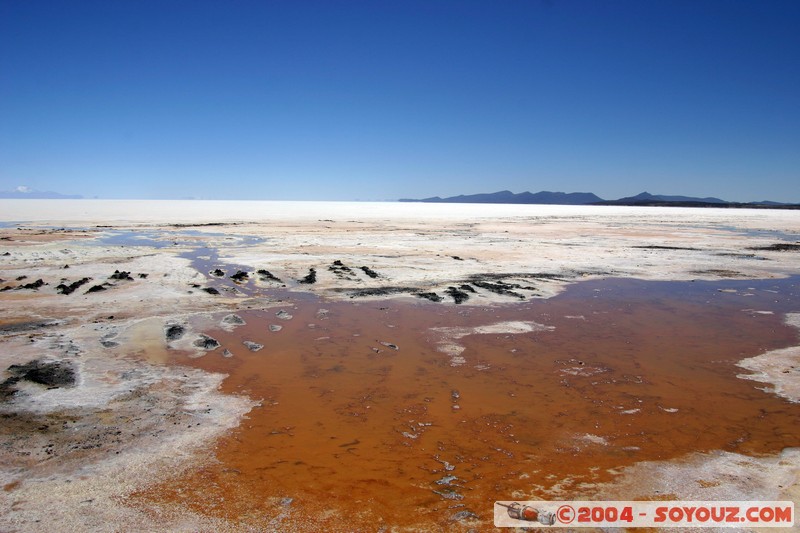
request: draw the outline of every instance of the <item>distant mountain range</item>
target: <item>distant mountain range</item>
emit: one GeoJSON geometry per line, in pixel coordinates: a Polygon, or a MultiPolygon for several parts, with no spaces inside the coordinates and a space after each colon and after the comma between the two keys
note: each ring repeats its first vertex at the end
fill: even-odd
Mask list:
{"type": "Polygon", "coordinates": [[[703,198],[674,195],[653,195],[647,192],[643,192],[635,196],[630,197],[626,197],[613,201],[615,203],[637,203],[637,204],[653,202],[697,202],[711,204],[723,204],[728,203],[721,199],[713,197],[707,197],[703,198]]]}
{"type": "Polygon", "coordinates": [[[84,197],[80,195],[70,195],[49,191],[38,191],[21,185],[12,191],[0,191],[0,199],[81,199],[84,197]]]}
{"type": "Polygon", "coordinates": [[[600,202],[604,200],[592,193],[568,193],[543,191],[536,193],[525,192],[516,194],[505,190],[499,192],[483,194],[463,195],[445,198],[436,197],[419,200],[401,199],[400,202],[462,203],[491,203],[514,204],[549,204],[572,205],[584,205],[600,202]]]}
{"type": "Polygon", "coordinates": [[[643,192],[635,196],[626,197],[615,200],[605,200],[592,193],[584,192],[569,193],[544,191],[536,193],[527,192],[515,193],[505,190],[500,192],[456,196],[444,198],[436,197],[421,199],[399,199],[400,202],[457,203],[534,204],[579,205],[606,205],[712,207],[788,208],[795,209],[800,208],[800,204],[790,204],[771,201],[751,202],[747,203],[737,202],[730,202],[714,197],[708,197],[704,198],[674,195],[654,195],[647,192],[643,192]]]}

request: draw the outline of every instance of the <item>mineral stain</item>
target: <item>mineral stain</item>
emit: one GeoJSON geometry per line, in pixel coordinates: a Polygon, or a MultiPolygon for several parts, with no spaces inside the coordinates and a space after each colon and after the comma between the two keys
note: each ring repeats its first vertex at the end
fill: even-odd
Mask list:
{"type": "Polygon", "coordinates": [[[797,331],[782,323],[782,313],[800,311],[798,278],[766,282],[740,281],[681,283],[610,280],[579,283],[556,298],[490,307],[439,306],[413,300],[363,303],[298,301],[280,336],[269,333],[275,310],[239,312],[247,323],[234,331],[214,330],[206,332],[228,347],[246,340],[266,345],[263,352],[240,351],[234,359],[208,357],[174,362],[228,374],[223,390],[262,400],[240,427],[216,445],[216,461],[138,496],[152,502],[167,500],[250,527],[284,517],[286,525],[303,524],[300,529],[368,529],[381,521],[389,527],[448,529],[456,516],[490,527],[493,500],[550,498],[557,486],[570,498],[595,483],[613,480],[615,470],[641,461],[674,459],[696,451],[724,450],[757,456],[800,445],[800,408],[758,389],[758,384],[735,377],[742,371],[734,364],[743,358],[797,343],[797,331]],[[452,368],[432,328],[471,328],[515,320],[534,321],[554,329],[517,334],[468,334],[458,339],[466,364],[452,368]],[[389,339],[403,351],[374,350],[376,339],[389,339]],[[321,305],[327,310],[324,321],[318,318],[321,305]],[[314,514],[313,509],[326,509],[325,518],[314,514]],[[291,498],[289,509],[279,502],[291,498]]]}

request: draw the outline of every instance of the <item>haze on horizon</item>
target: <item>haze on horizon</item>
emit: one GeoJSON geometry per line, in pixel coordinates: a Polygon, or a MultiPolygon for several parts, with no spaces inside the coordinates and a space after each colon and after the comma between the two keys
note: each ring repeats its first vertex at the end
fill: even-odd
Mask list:
{"type": "Polygon", "coordinates": [[[0,1],[0,190],[31,189],[106,198],[154,198],[376,200],[482,193],[501,190],[591,192],[609,200],[646,191],[658,194],[720,197],[730,201],[800,201],[800,3],[793,1],[748,2],[731,0],[579,2],[575,1],[243,2],[182,1],[140,2],[0,1]]]}

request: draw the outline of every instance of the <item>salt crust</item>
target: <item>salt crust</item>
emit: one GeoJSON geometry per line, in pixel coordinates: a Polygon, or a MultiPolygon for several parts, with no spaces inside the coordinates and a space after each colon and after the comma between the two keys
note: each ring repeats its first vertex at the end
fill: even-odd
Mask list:
{"type": "MultiPolygon", "coordinates": [[[[365,263],[395,284],[439,288],[472,274],[514,272],[580,273],[582,277],[613,275],[655,279],[716,279],[721,275],[758,278],[780,277],[796,273],[796,256],[789,253],[751,252],[747,248],[773,244],[772,230],[800,234],[800,213],[788,211],[657,208],[569,208],[545,206],[461,206],[381,204],[332,204],[237,202],[234,209],[227,203],[54,202],[0,201],[0,218],[6,221],[30,221],[45,225],[113,224],[151,228],[165,222],[254,222],[249,226],[236,226],[236,233],[269,237],[269,241],[246,250],[234,247],[219,252],[228,259],[299,277],[310,268],[338,259],[358,266],[365,263]],[[653,244],[691,250],[659,250],[646,247],[653,244]],[[336,219],[321,225],[319,219],[336,219]]],[[[124,503],[126,496],[169,473],[176,475],[204,457],[204,448],[218,435],[236,424],[253,405],[249,400],[219,394],[217,388],[223,376],[166,368],[137,361],[135,370],[123,359],[103,360],[94,349],[86,349],[77,365],[81,376],[76,389],[45,391],[29,388],[21,391],[23,408],[33,412],[54,412],[59,406],[92,411],[121,397],[121,374],[130,369],[127,386],[143,387],[171,380],[191,384],[181,405],[204,423],[150,440],[144,447],[86,465],[69,475],[55,473],[19,480],[17,470],[0,469],[3,484],[19,482],[12,490],[0,492],[0,529],[23,531],[91,529],[97,531],[142,530],[227,530],[230,525],[175,509],[146,513],[124,503]]],[[[80,339],[74,316],[85,322],[109,314],[134,317],[157,309],[172,315],[238,308],[234,298],[201,296],[186,291],[187,283],[202,283],[205,277],[173,254],[184,250],[102,247],[74,241],[3,245],[14,253],[3,261],[2,276],[92,278],[102,281],[116,268],[149,273],[148,282],[124,284],[91,296],[11,295],[0,318],[10,320],[65,317],[66,329],[56,328],[61,340],[80,339]],[[59,270],[68,262],[70,271],[59,270]]],[[[670,497],[696,500],[789,499],[797,502],[800,451],[791,448],[777,456],[753,458],[726,452],[691,454],[681,461],[640,463],[624,470],[613,484],[583,488],[609,499],[670,497]]],[[[789,347],[742,361],[741,366],[756,374],[740,376],[773,384],[775,393],[797,402],[798,392],[787,384],[786,365],[797,365],[798,350],[789,347]]],[[[41,356],[41,345],[26,353],[20,338],[4,339],[1,360],[6,366],[41,356]]],[[[464,348],[453,341],[478,332],[454,331],[441,350],[459,358],[464,348]]],[[[323,276],[314,290],[335,296],[338,280],[323,276]]],[[[539,285],[539,296],[555,295],[562,283],[548,280],[539,285]]],[[[487,294],[470,300],[478,305],[503,299],[487,294]]],[[[491,325],[483,333],[525,333],[518,328],[500,332],[491,325]]],[[[789,315],[786,322],[800,328],[800,315],[789,315]]]]}
{"type": "MultiPolygon", "coordinates": [[[[494,205],[316,202],[149,202],[0,200],[0,219],[49,226],[59,225],[92,229],[94,225],[113,225],[118,230],[126,229],[180,233],[183,229],[166,223],[197,224],[191,242],[216,247],[223,262],[268,270],[287,282],[288,290],[309,291],[333,298],[348,299],[354,290],[398,286],[445,296],[445,289],[487,275],[508,275],[507,282],[525,287],[516,291],[527,298],[554,296],[573,280],[610,276],[673,280],[782,277],[796,272],[796,256],[792,253],[763,251],[755,252],[749,248],[772,245],[780,234],[800,235],[800,212],[777,210],[607,207],[603,206],[500,206],[494,205]],[[326,268],[337,260],[353,268],[353,276],[340,277],[326,268]],[[220,239],[219,232],[264,239],[243,247],[241,239],[220,239]],[[318,275],[315,285],[295,283],[315,267],[318,275]],[[360,272],[363,265],[380,274],[376,279],[360,272]],[[206,223],[236,225],[207,227],[206,223]]],[[[60,268],[65,261],[91,267],[99,263],[115,264],[124,256],[130,259],[130,269],[163,264],[148,280],[195,304],[202,298],[186,296],[186,284],[206,281],[182,259],[183,266],[162,263],[176,260],[174,254],[193,250],[191,243],[164,248],[93,246],[84,238],[18,247],[2,265],[26,274],[33,268],[60,268]]],[[[478,288],[462,306],[515,301],[514,297],[478,288]]],[[[226,293],[220,298],[206,298],[206,302],[234,301],[226,293]]],[[[93,275],[72,269],[68,275],[93,275]]],[[[408,297],[409,293],[400,291],[391,297],[408,297]]],[[[97,299],[111,298],[98,292],[97,299]]]]}
{"type": "Polygon", "coordinates": [[[75,386],[49,390],[35,385],[23,386],[1,410],[17,419],[21,417],[65,414],[73,421],[71,432],[80,431],[82,420],[98,420],[105,413],[128,416],[138,424],[118,425],[124,436],[144,426],[150,430],[123,439],[116,449],[113,444],[82,456],[79,460],[40,461],[32,468],[6,463],[0,470],[0,484],[14,488],[0,492],[0,530],[34,531],[207,530],[224,529],[225,525],[177,508],[162,509],[168,515],[156,516],[126,503],[127,495],[179,474],[208,456],[207,444],[236,425],[256,403],[243,397],[223,394],[217,390],[225,376],[187,368],[156,365],[132,358],[111,357],[95,348],[97,337],[103,333],[92,328],[78,327],[41,338],[32,344],[23,336],[3,339],[6,350],[1,358],[4,366],[43,356],[49,360],[66,360],[76,367],[80,377],[75,386]],[[78,354],[65,357],[62,353],[65,345],[73,347],[78,354]],[[175,426],[165,421],[169,417],[191,422],[175,426]]]}
{"type": "MultiPolygon", "coordinates": [[[[800,403],[800,346],[794,346],[770,351],[760,355],[742,360],[736,365],[752,372],[747,374],[741,374],[737,377],[752,380],[772,385],[771,392],[794,403],[800,403]]],[[[800,329],[800,313],[791,313],[786,315],[785,320],[786,324],[800,329]]]]}
{"type": "MultiPolygon", "coordinates": [[[[683,459],[669,462],[642,462],[623,470],[618,478],[609,483],[581,487],[581,492],[605,500],[657,500],[734,501],[794,501],[796,510],[800,499],[800,448],[789,448],[775,456],[753,457],[722,451],[690,454],[683,459]]],[[[729,528],[709,528],[702,531],[733,531],[729,528]]],[[[681,529],[669,529],[676,532],[681,529]]]]}
{"type": "Polygon", "coordinates": [[[450,366],[460,366],[466,363],[466,358],[461,355],[467,349],[454,341],[470,335],[493,334],[520,334],[541,331],[550,331],[555,327],[543,325],[532,321],[506,321],[492,324],[470,327],[438,327],[429,329],[440,337],[436,343],[437,351],[451,356],[450,366]]]}

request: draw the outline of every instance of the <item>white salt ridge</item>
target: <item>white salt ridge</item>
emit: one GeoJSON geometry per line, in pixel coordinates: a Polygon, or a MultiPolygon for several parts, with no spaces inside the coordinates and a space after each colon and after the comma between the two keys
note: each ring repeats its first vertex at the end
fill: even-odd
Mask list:
{"type": "Polygon", "coordinates": [[[470,335],[483,334],[519,334],[537,331],[549,331],[555,329],[553,326],[549,326],[530,321],[507,321],[488,325],[472,327],[443,327],[431,328],[431,331],[439,333],[447,338],[456,340],[470,335]]]}
{"type": "MultiPolygon", "coordinates": [[[[642,500],[659,499],[668,496],[670,500],[709,501],[794,501],[796,509],[800,498],[800,448],[784,449],[779,455],[764,457],[751,457],[730,452],[692,453],[680,460],[668,462],[642,462],[622,470],[619,478],[613,482],[592,486],[587,491],[592,499],[615,500],[642,500]]],[[[701,531],[731,532],[732,528],[708,528],[701,531]]],[[[570,498],[578,499],[573,492],[570,498]]],[[[694,528],[685,531],[700,531],[694,528]]]]}
{"type": "Polygon", "coordinates": [[[608,446],[609,442],[603,437],[597,435],[591,434],[584,434],[576,437],[576,440],[582,441],[588,443],[604,446],[608,446]]]}
{"type": "Polygon", "coordinates": [[[432,331],[440,335],[441,339],[437,343],[437,351],[451,356],[450,365],[456,367],[466,363],[466,359],[461,355],[466,349],[463,345],[453,342],[469,335],[494,334],[520,334],[538,331],[549,331],[556,328],[531,321],[507,321],[493,324],[471,327],[441,327],[431,328],[432,331]]]}
{"type": "MultiPolygon", "coordinates": [[[[736,365],[751,372],[747,374],[739,374],[738,377],[772,385],[771,389],[765,388],[761,390],[773,393],[794,403],[800,403],[800,346],[794,346],[767,352],[741,361],[736,365]]],[[[785,323],[796,328],[800,329],[800,313],[790,313],[785,316],[785,323]]]]}
{"type": "Polygon", "coordinates": [[[465,364],[466,363],[466,359],[464,357],[460,356],[452,356],[450,360],[450,366],[455,367],[461,366],[465,364]]]}

